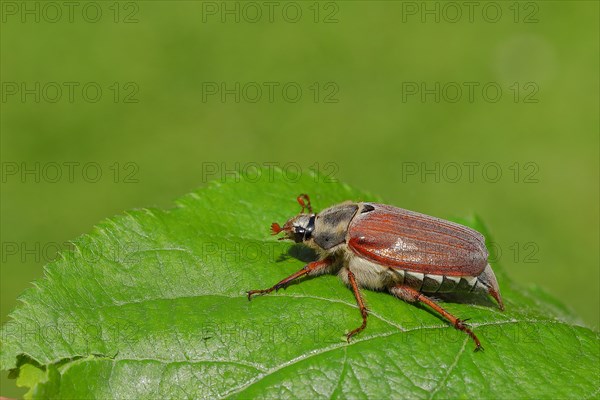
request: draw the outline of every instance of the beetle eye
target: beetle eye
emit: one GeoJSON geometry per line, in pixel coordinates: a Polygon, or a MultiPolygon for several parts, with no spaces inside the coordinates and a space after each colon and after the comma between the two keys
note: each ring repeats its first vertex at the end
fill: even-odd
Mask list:
{"type": "Polygon", "coordinates": [[[305,230],[303,227],[299,227],[298,226],[294,227],[294,240],[297,244],[298,243],[302,242],[304,238],[305,230]]]}

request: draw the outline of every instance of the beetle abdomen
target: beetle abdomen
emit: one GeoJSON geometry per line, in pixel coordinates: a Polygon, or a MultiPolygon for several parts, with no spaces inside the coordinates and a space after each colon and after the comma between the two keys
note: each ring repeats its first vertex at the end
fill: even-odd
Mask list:
{"type": "Polygon", "coordinates": [[[373,207],[372,211],[357,214],[349,225],[347,242],[350,249],[359,256],[380,265],[423,274],[434,274],[448,277],[465,276],[477,277],[486,268],[488,255],[484,238],[479,232],[464,226],[437,218],[387,205],[368,203],[373,207]]]}
{"type": "MultiPolygon", "coordinates": [[[[471,276],[449,276],[445,275],[417,273],[410,271],[397,268],[390,268],[356,256],[351,254],[348,266],[355,276],[359,286],[366,288],[377,290],[381,290],[398,285],[405,285],[425,293],[437,293],[470,292],[476,290],[487,290],[490,285],[486,276],[480,275],[479,277],[471,276]]],[[[346,280],[342,272],[341,278],[345,281],[346,280]]]]}

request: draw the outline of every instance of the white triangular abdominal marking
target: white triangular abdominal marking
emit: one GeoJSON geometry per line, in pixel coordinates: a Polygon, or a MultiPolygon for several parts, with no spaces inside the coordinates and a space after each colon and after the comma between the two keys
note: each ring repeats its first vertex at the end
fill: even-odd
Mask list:
{"type": "Polygon", "coordinates": [[[462,278],[466,280],[468,282],[469,286],[473,287],[477,282],[477,277],[467,276],[463,276],[462,278]]]}
{"type": "Polygon", "coordinates": [[[421,281],[425,280],[424,279],[425,274],[411,271],[405,271],[406,276],[409,277],[413,277],[421,281]]]}
{"type": "Polygon", "coordinates": [[[425,276],[434,280],[439,284],[441,285],[443,281],[443,275],[434,275],[428,274],[425,276]]]}

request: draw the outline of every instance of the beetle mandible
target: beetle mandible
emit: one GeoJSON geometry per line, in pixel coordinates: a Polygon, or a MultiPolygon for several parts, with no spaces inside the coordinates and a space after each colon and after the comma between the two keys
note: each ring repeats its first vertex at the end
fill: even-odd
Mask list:
{"type": "Polygon", "coordinates": [[[392,206],[368,202],[345,202],[328,208],[318,213],[313,212],[308,194],[301,194],[296,198],[302,208],[300,214],[288,220],[282,227],[276,222],[271,225],[272,234],[285,233],[279,240],[287,239],[312,247],[319,255],[319,260],[309,263],[300,270],[267,289],[247,291],[248,299],[257,294],[264,294],[284,288],[294,280],[305,275],[313,276],[328,273],[336,273],[352,289],[362,316],[362,325],[346,334],[347,341],[366,328],[368,312],[359,289],[384,290],[409,303],[424,303],[448,321],[457,329],[463,331],[473,339],[476,351],[482,348],[479,339],[465,323],[440,306],[436,301],[424,294],[485,291],[495,299],[500,309],[505,310],[496,278],[488,262],[488,253],[483,235],[473,229],[448,221],[392,206]]]}

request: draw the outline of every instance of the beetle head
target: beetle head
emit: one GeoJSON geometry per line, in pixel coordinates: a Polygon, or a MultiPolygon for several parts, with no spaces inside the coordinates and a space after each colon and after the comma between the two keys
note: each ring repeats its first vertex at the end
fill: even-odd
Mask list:
{"type": "Polygon", "coordinates": [[[277,223],[272,223],[271,228],[272,234],[275,235],[281,232],[284,232],[285,236],[279,238],[279,240],[293,240],[298,244],[311,238],[312,233],[314,229],[315,214],[306,214],[302,213],[288,220],[282,227],[277,223]]]}

